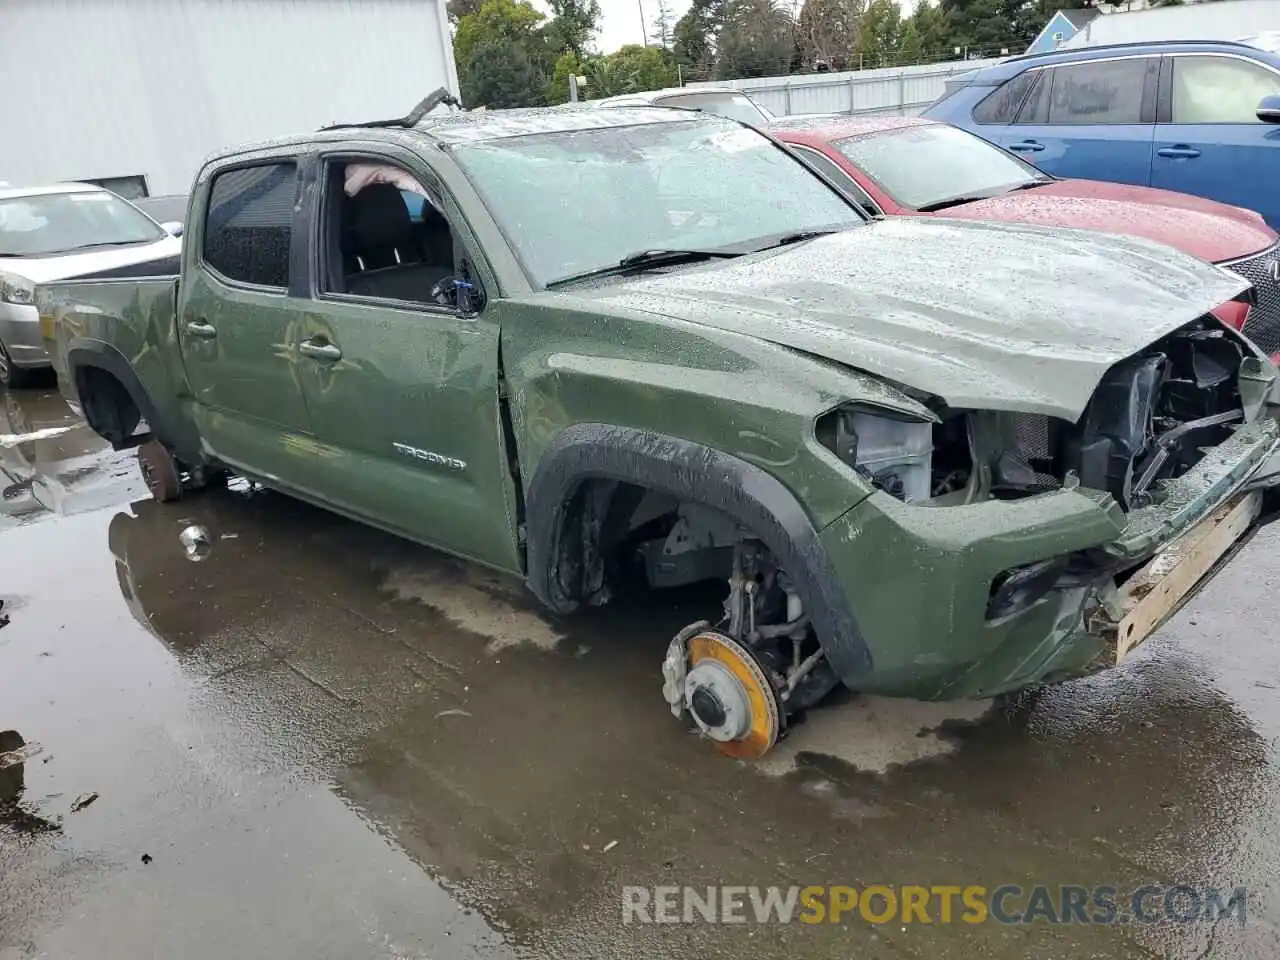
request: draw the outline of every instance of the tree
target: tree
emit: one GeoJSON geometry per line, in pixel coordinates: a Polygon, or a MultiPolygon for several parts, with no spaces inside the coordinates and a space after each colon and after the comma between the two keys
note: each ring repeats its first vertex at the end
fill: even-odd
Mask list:
{"type": "Polygon", "coordinates": [[[591,60],[585,67],[591,98],[604,97],[665,88],[676,84],[675,69],[661,48],[633,44],[624,46],[614,53],[591,60]]]}
{"type": "Polygon", "coordinates": [[[924,62],[923,46],[918,26],[913,18],[909,18],[903,22],[898,42],[898,47],[896,57],[897,63],[901,65],[911,65],[924,62]]]}
{"type": "Polygon", "coordinates": [[[872,0],[859,20],[859,41],[858,48],[863,68],[872,68],[896,64],[902,29],[901,18],[896,0],[872,0]]]}
{"type": "Polygon", "coordinates": [[[724,0],[693,0],[689,9],[677,22],[673,31],[672,51],[676,62],[687,75],[702,79],[708,79],[714,70],[716,37],[719,30],[724,0]]]}
{"type": "Polygon", "coordinates": [[[480,6],[483,0],[447,0],[447,12],[450,22],[456,25],[463,17],[476,12],[480,6]]]}
{"type": "Polygon", "coordinates": [[[796,40],[803,66],[809,69],[825,68],[836,71],[847,69],[858,43],[858,20],[862,10],[862,0],[805,0],[800,12],[796,28],[796,40]]]}
{"type": "Polygon", "coordinates": [[[555,64],[555,55],[540,31],[544,17],[525,0],[484,0],[477,10],[460,18],[456,28],[453,43],[463,102],[468,106],[508,107],[541,105],[544,101],[544,92],[555,64]]]}
{"type": "Polygon", "coordinates": [[[551,78],[548,82],[545,94],[546,103],[554,105],[569,102],[569,77],[575,75],[582,75],[582,67],[576,55],[568,50],[557,59],[551,78]]]}
{"type": "Polygon", "coordinates": [[[536,31],[545,17],[524,0],[485,0],[476,11],[461,18],[456,29],[453,43],[455,59],[460,73],[465,70],[475,51],[482,43],[498,39],[512,40],[519,47],[527,47],[526,53],[530,52],[534,43],[538,41],[536,31]]]}
{"type": "MultiPolygon", "coordinates": [[[[1028,26],[1027,13],[1031,6],[1026,0],[940,0],[940,7],[947,19],[952,46],[968,50],[969,55],[994,56],[1007,48],[1011,53],[1022,52],[1051,14],[1032,28],[1028,26]]],[[[1054,3],[1054,10],[1068,4],[1054,3]]]]}
{"type": "Polygon", "coordinates": [[[460,84],[463,102],[470,107],[481,106],[495,108],[539,106],[544,103],[543,89],[544,83],[538,68],[518,41],[510,38],[497,37],[483,40],[472,48],[464,69],[460,69],[460,84]]]}
{"type": "Polygon", "coordinates": [[[658,11],[652,20],[649,39],[665,50],[671,50],[673,44],[675,23],[668,0],[656,0],[658,11]]]}
{"type": "Polygon", "coordinates": [[[716,79],[770,76],[789,72],[795,48],[794,26],[789,15],[771,0],[727,0],[721,14],[721,24],[716,41],[716,59],[714,73],[716,79]]]}
{"type": "Polygon", "coordinates": [[[918,62],[928,62],[948,60],[954,57],[953,49],[955,45],[952,40],[946,16],[939,7],[927,0],[919,0],[912,15],[904,22],[902,45],[907,44],[907,27],[913,27],[916,35],[918,35],[921,54],[918,62]]]}
{"type": "Polygon", "coordinates": [[[557,55],[566,51],[571,52],[580,59],[588,53],[601,16],[601,11],[598,0],[548,0],[553,16],[543,29],[544,36],[552,51],[557,55]]]}

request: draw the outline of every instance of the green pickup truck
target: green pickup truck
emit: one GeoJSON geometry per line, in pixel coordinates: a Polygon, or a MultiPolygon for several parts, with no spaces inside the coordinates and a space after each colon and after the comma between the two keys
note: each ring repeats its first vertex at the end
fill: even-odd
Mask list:
{"type": "Polygon", "coordinates": [[[990,697],[1112,665],[1155,628],[1254,522],[1277,463],[1277,371],[1249,342],[1208,315],[1217,305],[1253,294],[1240,277],[1148,241],[1078,232],[918,218],[871,222],[779,142],[732,120],[670,109],[573,108],[469,113],[348,125],[232,151],[205,164],[193,185],[180,276],[102,278],[40,287],[41,321],[63,390],[95,430],[118,448],[136,446],[154,496],[169,500],[228,471],[519,578],[554,612],[603,603],[623,590],[662,590],[705,580],[726,583],[723,605],[654,650],[667,702],[730,756],[758,757],[834,687],[921,698],[990,697]]]}

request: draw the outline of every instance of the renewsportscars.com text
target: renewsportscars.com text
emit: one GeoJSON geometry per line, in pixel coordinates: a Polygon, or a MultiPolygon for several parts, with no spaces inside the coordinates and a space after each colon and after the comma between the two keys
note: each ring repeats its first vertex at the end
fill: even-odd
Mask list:
{"type": "Polygon", "coordinates": [[[1227,891],[1209,887],[1148,885],[1125,891],[1113,885],[961,886],[881,885],[855,886],[723,886],[704,887],[674,886],[623,886],[622,891],[622,918],[624,923],[806,923],[934,924],[938,923],[1065,924],[1189,923],[1235,917],[1242,926],[1246,919],[1247,891],[1243,886],[1227,891]]]}

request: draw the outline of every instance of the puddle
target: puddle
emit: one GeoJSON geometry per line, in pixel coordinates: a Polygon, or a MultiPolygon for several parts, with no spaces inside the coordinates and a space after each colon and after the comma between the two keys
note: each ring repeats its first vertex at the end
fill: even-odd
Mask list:
{"type": "Polygon", "coordinates": [[[956,721],[976,721],[990,710],[991,701],[962,701],[934,703],[874,696],[860,696],[843,703],[833,703],[807,712],[805,722],[795,727],[787,738],[757,764],[758,770],[769,775],[780,776],[797,769],[800,754],[820,754],[841,760],[863,772],[884,773],[891,768],[950,753],[958,748],[957,742],[944,734],[943,725],[956,721]]]}
{"type": "Polygon", "coordinates": [[[67,426],[51,427],[37,430],[22,434],[0,434],[0,447],[9,447],[58,436],[73,430],[75,425],[67,426]]]}
{"type": "Polygon", "coordinates": [[[554,650],[565,637],[536,614],[513,605],[508,599],[493,594],[500,589],[495,582],[477,586],[473,581],[485,578],[479,571],[449,569],[442,563],[434,568],[418,569],[399,567],[392,570],[381,588],[398,599],[420,602],[434,609],[456,626],[487,639],[486,652],[493,654],[508,648],[527,644],[546,651],[554,650]]]}

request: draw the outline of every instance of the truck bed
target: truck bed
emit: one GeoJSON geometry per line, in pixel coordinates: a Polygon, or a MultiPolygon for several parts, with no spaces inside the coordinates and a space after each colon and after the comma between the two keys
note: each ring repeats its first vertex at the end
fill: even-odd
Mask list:
{"type": "Polygon", "coordinates": [[[87,356],[93,356],[93,367],[111,372],[135,395],[139,405],[174,410],[185,379],[176,342],[175,320],[178,277],[174,276],[77,280],[38,285],[36,295],[44,341],[57,375],[60,392],[79,409],[83,406],[84,374],[77,374],[87,356]]]}

